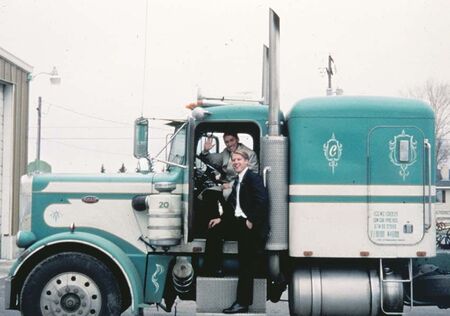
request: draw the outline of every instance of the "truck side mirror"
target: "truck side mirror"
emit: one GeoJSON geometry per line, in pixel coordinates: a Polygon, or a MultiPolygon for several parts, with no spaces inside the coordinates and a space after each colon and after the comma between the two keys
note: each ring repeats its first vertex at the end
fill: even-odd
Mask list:
{"type": "Polygon", "coordinates": [[[134,125],[134,157],[138,159],[143,158],[147,158],[148,156],[148,120],[142,117],[136,119],[134,125]]]}

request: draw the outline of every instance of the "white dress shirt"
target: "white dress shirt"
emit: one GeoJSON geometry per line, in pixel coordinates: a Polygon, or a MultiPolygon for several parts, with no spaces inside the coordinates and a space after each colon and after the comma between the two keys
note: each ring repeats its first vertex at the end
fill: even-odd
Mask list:
{"type": "Polygon", "coordinates": [[[236,187],[236,202],[235,217],[240,217],[247,218],[247,217],[241,208],[239,199],[240,189],[240,185],[244,176],[248,169],[248,167],[238,174],[238,183],[236,187]]]}

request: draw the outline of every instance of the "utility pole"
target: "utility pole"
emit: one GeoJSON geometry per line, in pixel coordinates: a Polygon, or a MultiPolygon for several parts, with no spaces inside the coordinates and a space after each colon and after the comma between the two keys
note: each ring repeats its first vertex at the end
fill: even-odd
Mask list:
{"type": "MultiPolygon", "coordinates": [[[[36,161],[29,163],[27,168],[27,172],[32,173],[51,172],[51,167],[47,162],[41,161],[40,157],[41,137],[41,129],[42,107],[42,98],[40,95],[38,98],[38,105],[36,109],[38,113],[37,130],[36,155],[36,161]]],[[[29,74],[27,78],[28,81],[34,80],[36,78],[41,75],[50,75],[50,83],[53,85],[59,85],[61,82],[61,78],[58,73],[55,66],[51,72],[42,72],[35,74],[29,74]]]]}
{"type": "Polygon", "coordinates": [[[38,128],[37,132],[37,136],[36,155],[36,161],[40,161],[40,153],[41,135],[41,121],[42,103],[42,99],[40,95],[38,98],[38,105],[37,109],[38,115],[38,119],[37,128],[38,128]]]}

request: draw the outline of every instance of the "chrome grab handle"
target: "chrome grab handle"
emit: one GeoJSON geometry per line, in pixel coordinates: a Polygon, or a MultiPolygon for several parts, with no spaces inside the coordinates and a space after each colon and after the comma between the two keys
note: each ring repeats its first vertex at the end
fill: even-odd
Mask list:
{"type": "Polygon", "coordinates": [[[267,173],[271,171],[271,167],[270,166],[266,166],[265,168],[264,166],[263,173],[263,182],[265,187],[267,187],[267,173]]]}
{"type": "Polygon", "coordinates": [[[425,230],[427,230],[431,227],[432,213],[432,184],[431,175],[432,171],[431,156],[431,145],[428,139],[425,139],[424,142],[425,147],[427,151],[428,169],[427,167],[428,175],[427,174],[428,182],[428,208],[427,213],[429,213],[424,216],[424,226],[425,230]]]}

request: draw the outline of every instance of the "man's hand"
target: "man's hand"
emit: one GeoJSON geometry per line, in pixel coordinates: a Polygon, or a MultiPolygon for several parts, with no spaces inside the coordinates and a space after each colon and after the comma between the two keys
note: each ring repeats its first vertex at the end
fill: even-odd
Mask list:
{"type": "Polygon", "coordinates": [[[228,189],[232,188],[232,187],[231,183],[227,182],[226,182],[222,184],[222,188],[224,189],[228,189]]]}
{"type": "Polygon", "coordinates": [[[211,219],[209,222],[208,227],[209,229],[212,228],[217,225],[221,222],[221,218],[214,218],[216,219],[211,219]]]}
{"type": "Polygon", "coordinates": [[[207,152],[215,146],[215,143],[213,143],[213,139],[212,137],[208,137],[205,142],[204,145],[203,149],[206,153],[207,152]]]}
{"type": "Polygon", "coordinates": [[[246,220],[246,225],[249,230],[251,230],[253,228],[253,224],[248,220],[246,220]]]}

